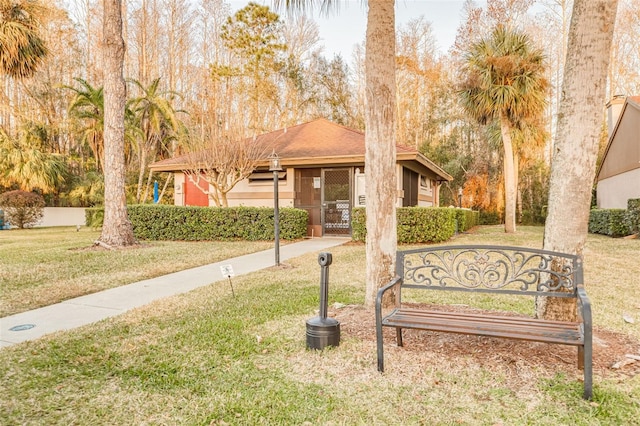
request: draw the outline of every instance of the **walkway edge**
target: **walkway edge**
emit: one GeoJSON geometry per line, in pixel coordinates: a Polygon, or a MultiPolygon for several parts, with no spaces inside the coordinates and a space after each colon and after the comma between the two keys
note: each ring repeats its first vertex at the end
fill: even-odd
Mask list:
{"type": "MultiPolygon", "coordinates": [[[[68,300],[49,306],[5,317],[0,319],[0,348],[11,346],[15,344],[36,339],[54,332],[72,329],[118,315],[133,309],[170,296],[186,293],[197,288],[224,280],[220,267],[224,265],[231,265],[236,276],[243,275],[273,266],[275,262],[275,254],[273,249],[254,253],[137,282],[68,300]]],[[[295,243],[285,245],[280,248],[280,259],[283,261],[312,252],[317,252],[346,243],[351,239],[335,237],[324,237],[305,240],[295,243]]]]}

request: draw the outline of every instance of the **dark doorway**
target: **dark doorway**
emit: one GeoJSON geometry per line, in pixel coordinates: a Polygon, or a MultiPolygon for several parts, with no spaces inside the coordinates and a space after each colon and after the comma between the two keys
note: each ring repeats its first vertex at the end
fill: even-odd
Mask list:
{"type": "Polygon", "coordinates": [[[322,174],[322,216],[323,234],[338,235],[351,235],[351,230],[350,222],[351,210],[351,169],[323,169],[322,174]]]}
{"type": "Polygon", "coordinates": [[[403,202],[403,207],[409,207],[418,205],[419,182],[419,174],[413,171],[403,167],[403,189],[404,193],[403,202]]]}
{"type": "Polygon", "coordinates": [[[307,236],[322,236],[322,229],[321,206],[322,201],[321,186],[322,173],[320,168],[311,168],[309,169],[296,169],[296,173],[295,182],[296,182],[294,207],[305,210],[309,213],[309,218],[307,236]]]}

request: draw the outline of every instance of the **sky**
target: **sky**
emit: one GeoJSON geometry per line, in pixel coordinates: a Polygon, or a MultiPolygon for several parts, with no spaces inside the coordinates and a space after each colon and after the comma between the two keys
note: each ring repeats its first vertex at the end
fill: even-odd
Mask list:
{"type": "MultiPolygon", "coordinates": [[[[366,10],[361,0],[340,0],[339,10],[327,17],[314,10],[313,19],[318,22],[321,42],[325,47],[324,54],[329,58],[338,53],[348,62],[351,58],[353,46],[365,40],[366,28],[366,10]]],[[[445,53],[454,42],[457,29],[460,24],[463,0],[396,0],[396,26],[403,24],[414,18],[424,16],[425,20],[431,23],[441,53],[445,53]]],[[[247,5],[249,1],[241,0],[230,0],[233,12],[247,5]]],[[[273,2],[269,0],[258,0],[257,2],[273,7],[273,2]]],[[[479,5],[484,5],[486,1],[475,1],[479,5]]]]}

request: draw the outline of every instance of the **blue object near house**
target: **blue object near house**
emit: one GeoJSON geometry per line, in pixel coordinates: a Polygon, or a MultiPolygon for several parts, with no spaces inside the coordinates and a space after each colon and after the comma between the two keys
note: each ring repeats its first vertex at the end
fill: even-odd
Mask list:
{"type": "Polygon", "coordinates": [[[153,197],[154,203],[158,203],[159,198],[158,189],[159,189],[158,182],[156,181],[154,181],[154,199],[153,197]]]}
{"type": "Polygon", "coordinates": [[[10,227],[10,224],[7,222],[5,222],[4,210],[0,210],[0,230],[7,229],[11,228],[10,227]]]}

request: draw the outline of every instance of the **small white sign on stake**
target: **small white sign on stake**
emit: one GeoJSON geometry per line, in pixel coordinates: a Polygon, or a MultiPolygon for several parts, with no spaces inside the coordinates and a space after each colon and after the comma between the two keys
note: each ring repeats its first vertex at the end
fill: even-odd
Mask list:
{"type": "Polygon", "coordinates": [[[222,275],[227,278],[235,277],[234,272],[231,264],[228,265],[221,265],[220,267],[222,275]]]}

